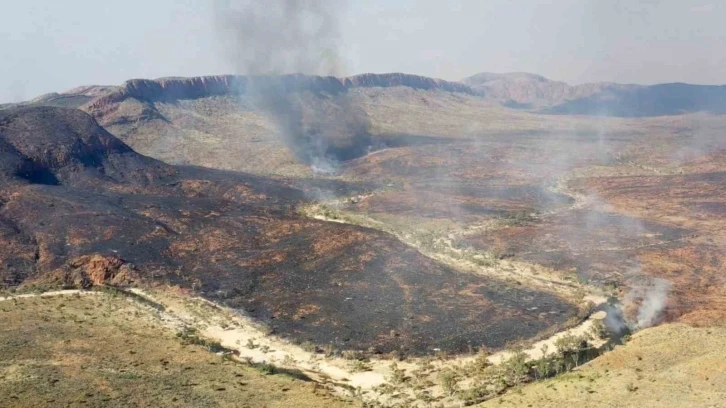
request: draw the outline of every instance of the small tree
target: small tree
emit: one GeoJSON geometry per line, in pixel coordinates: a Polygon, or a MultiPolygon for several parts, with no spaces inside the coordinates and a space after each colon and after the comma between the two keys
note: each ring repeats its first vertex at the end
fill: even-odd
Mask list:
{"type": "Polygon", "coordinates": [[[548,352],[549,348],[549,345],[546,343],[542,345],[540,349],[543,358],[547,357],[548,352]]]}
{"type": "Polygon", "coordinates": [[[527,362],[527,355],[520,349],[514,351],[511,357],[504,361],[500,366],[507,382],[511,385],[515,385],[527,381],[529,378],[530,367],[527,362]]]}
{"type": "Polygon", "coordinates": [[[550,366],[550,362],[548,357],[544,357],[536,361],[534,366],[535,376],[539,379],[545,378],[549,376],[550,366]]]}

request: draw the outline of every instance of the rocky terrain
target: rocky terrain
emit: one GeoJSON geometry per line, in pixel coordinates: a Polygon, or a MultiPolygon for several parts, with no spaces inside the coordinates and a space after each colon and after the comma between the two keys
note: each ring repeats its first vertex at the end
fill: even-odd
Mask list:
{"type": "Polygon", "coordinates": [[[340,78],[293,75],[270,79],[233,76],[131,80],[118,87],[82,87],[68,104],[81,109],[56,108],[58,95],[0,110],[0,275],[4,288],[122,286],[175,288],[230,307],[262,324],[270,335],[327,348],[423,356],[437,350],[464,352],[482,345],[498,350],[516,340],[530,341],[579,322],[591,311],[584,301],[610,297],[632,330],[673,321],[672,330],[685,333],[684,324],[709,328],[722,323],[726,313],[724,274],[726,266],[726,155],[723,87],[674,84],[650,86],[607,84],[570,85],[527,74],[480,74],[458,83],[400,74],[340,78]],[[263,81],[273,81],[278,96],[295,108],[295,123],[305,130],[291,136],[253,92],[263,81]],[[298,142],[312,142],[329,167],[324,173],[300,156],[298,142]],[[320,130],[327,118],[344,118],[328,128],[320,130]]]}

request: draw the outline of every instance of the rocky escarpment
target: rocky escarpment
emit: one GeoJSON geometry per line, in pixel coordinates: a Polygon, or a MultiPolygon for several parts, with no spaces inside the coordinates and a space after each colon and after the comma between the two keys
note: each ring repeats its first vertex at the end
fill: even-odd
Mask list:
{"type": "Polygon", "coordinates": [[[414,89],[475,94],[472,89],[464,84],[414,75],[398,73],[388,74],[365,74],[340,78],[329,76],[314,76],[295,74],[272,77],[255,77],[228,75],[185,78],[165,78],[153,80],[145,79],[133,79],[128,81],[116,91],[100,97],[89,103],[85,108],[96,116],[110,106],[130,98],[145,102],[168,102],[183,99],[194,99],[211,96],[233,94],[245,94],[252,83],[263,86],[273,84],[275,90],[288,92],[301,91],[336,94],[355,88],[370,87],[409,87],[414,89]]]}
{"type": "MultiPolygon", "coordinates": [[[[298,74],[275,76],[256,76],[222,75],[184,78],[174,77],[155,79],[132,79],[119,86],[86,86],[60,93],[46,94],[19,105],[80,107],[99,119],[110,115],[114,117],[110,122],[115,123],[140,119],[165,119],[154,107],[154,102],[169,102],[227,95],[244,95],[249,92],[250,84],[256,84],[256,92],[287,92],[306,91],[318,94],[336,95],[357,88],[381,88],[404,87],[417,90],[427,90],[467,94],[491,100],[512,108],[536,110],[540,113],[617,116],[622,117],[672,115],[700,111],[716,113],[726,112],[726,86],[674,83],[649,86],[603,82],[572,85],[533,74],[520,72],[508,73],[488,73],[484,72],[454,82],[403,73],[365,74],[347,77],[317,76],[298,74]],[[132,113],[118,105],[127,100],[133,100],[132,113]]],[[[0,105],[0,109],[9,109],[13,104],[0,105]]]]}
{"type": "Polygon", "coordinates": [[[390,73],[388,74],[363,74],[341,79],[347,88],[368,87],[390,87],[401,86],[424,90],[438,90],[446,92],[454,92],[470,94],[476,93],[467,85],[460,83],[420,76],[400,73],[390,73]]]}

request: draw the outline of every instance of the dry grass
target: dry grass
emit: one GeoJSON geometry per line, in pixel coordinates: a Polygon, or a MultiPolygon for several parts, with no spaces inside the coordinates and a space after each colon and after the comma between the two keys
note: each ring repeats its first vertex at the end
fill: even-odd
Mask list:
{"type": "Polygon", "coordinates": [[[577,371],[550,380],[534,383],[483,404],[482,407],[563,407],[568,406],[591,407],[726,407],[726,327],[695,328],[680,324],[670,324],[641,331],[625,346],[620,346],[577,371]]]}
{"type": "MultiPolygon", "coordinates": [[[[690,130],[701,132],[723,128],[723,118],[716,116],[700,115],[688,115],[648,118],[608,118],[580,116],[542,115],[506,108],[487,100],[467,95],[432,91],[418,91],[403,87],[354,89],[349,93],[354,105],[364,110],[370,121],[370,132],[376,140],[384,141],[392,135],[408,135],[451,139],[492,140],[507,140],[507,136],[528,134],[535,135],[545,134],[624,135],[639,138],[652,135],[667,155],[672,139],[690,130]]],[[[118,107],[117,115],[128,120],[106,127],[110,132],[119,137],[140,153],[174,164],[190,164],[222,169],[242,171],[258,174],[303,177],[311,176],[310,169],[299,163],[277,134],[277,127],[272,121],[242,98],[222,96],[155,104],[155,108],[166,119],[138,120],[143,114],[143,105],[135,100],[124,101],[118,107]]],[[[340,108],[329,99],[304,94],[301,98],[304,106],[315,106],[326,113],[340,108]]],[[[649,154],[634,154],[652,159],[652,145],[647,145],[649,154]]]]}
{"type": "Polygon", "coordinates": [[[333,397],[313,384],[281,375],[265,375],[259,370],[215,355],[201,345],[184,345],[173,331],[157,320],[152,309],[120,297],[101,294],[97,296],[67,296],[0,301],[0,407],[78,406],[231,407],[340,407],[354,405],[333,397]]]}

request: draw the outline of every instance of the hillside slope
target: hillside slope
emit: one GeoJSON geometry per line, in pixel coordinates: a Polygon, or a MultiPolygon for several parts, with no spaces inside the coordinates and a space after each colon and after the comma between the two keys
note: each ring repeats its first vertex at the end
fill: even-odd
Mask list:
{"type": "Polygon", "coordinates": [[[47,107],[25,108],[10,109],[0,112],[0,153],[2,157],[0,164],[0,178],[10,181],[17,179],[33,184],[71,184],[108,181],[146,185],[174,177],[176,171],[169,166],[150,158],[139,155],[128,146],[99,126],[92,118],[80,111],[72,109],[59,109],[47,107]]]}
{"type": "Polygon", "coordinates": [[[516,391],[486,402],[480,407],[561,407],[565,406],[604,407],[726,407],[726,331],[725,327],[697,328],[681,325],[665,325],[637,333],[630,342],[591,362],[577,371],[552,379],[525,386],[516,391]]]}
{"type": "Polygon", "coordinates": [[[163,321],[156,310],[125,298],[99,292],[71,295],[0,300],[0,405],[7,408],[74,406],[109,407],[261,407],[354,407],[359,405],[335,397],[321,387],[282,373],[274,375],[217,355],[202,344],[193,344],[178,334],[163,321]]]}
{"type": "Polygon", "coordinates": [[[3,286],[39,284],[85,287],[101,284],[167,284],[192,289],[208,298],[245,311],[283,336],[343,348],[424,353],[434,347],[461,351],[473,343],[496,348],[517,337],[529,338],[567,320],[577,309],[572,303],[549,292],[530,289],[487,277],[464,274],[424,256],[388,234],[367,228],[311,219],[300,214],[295,207],[310,201],[309,196],[324,194],[330,196],[359,194],[374,185],[310,180],[270,180],[245,174],[190,167],[173,167],[140,155],[98,126],[91,117],[81,111],[59,108],[37,107],[12,111],[0,121],[0,136],[13,160],[4,173],[8,180],[0,185],[0,278],[3,286]],[[19,170],[25,162],[43,170],[43,177],[30,176],[19,170]]]}

